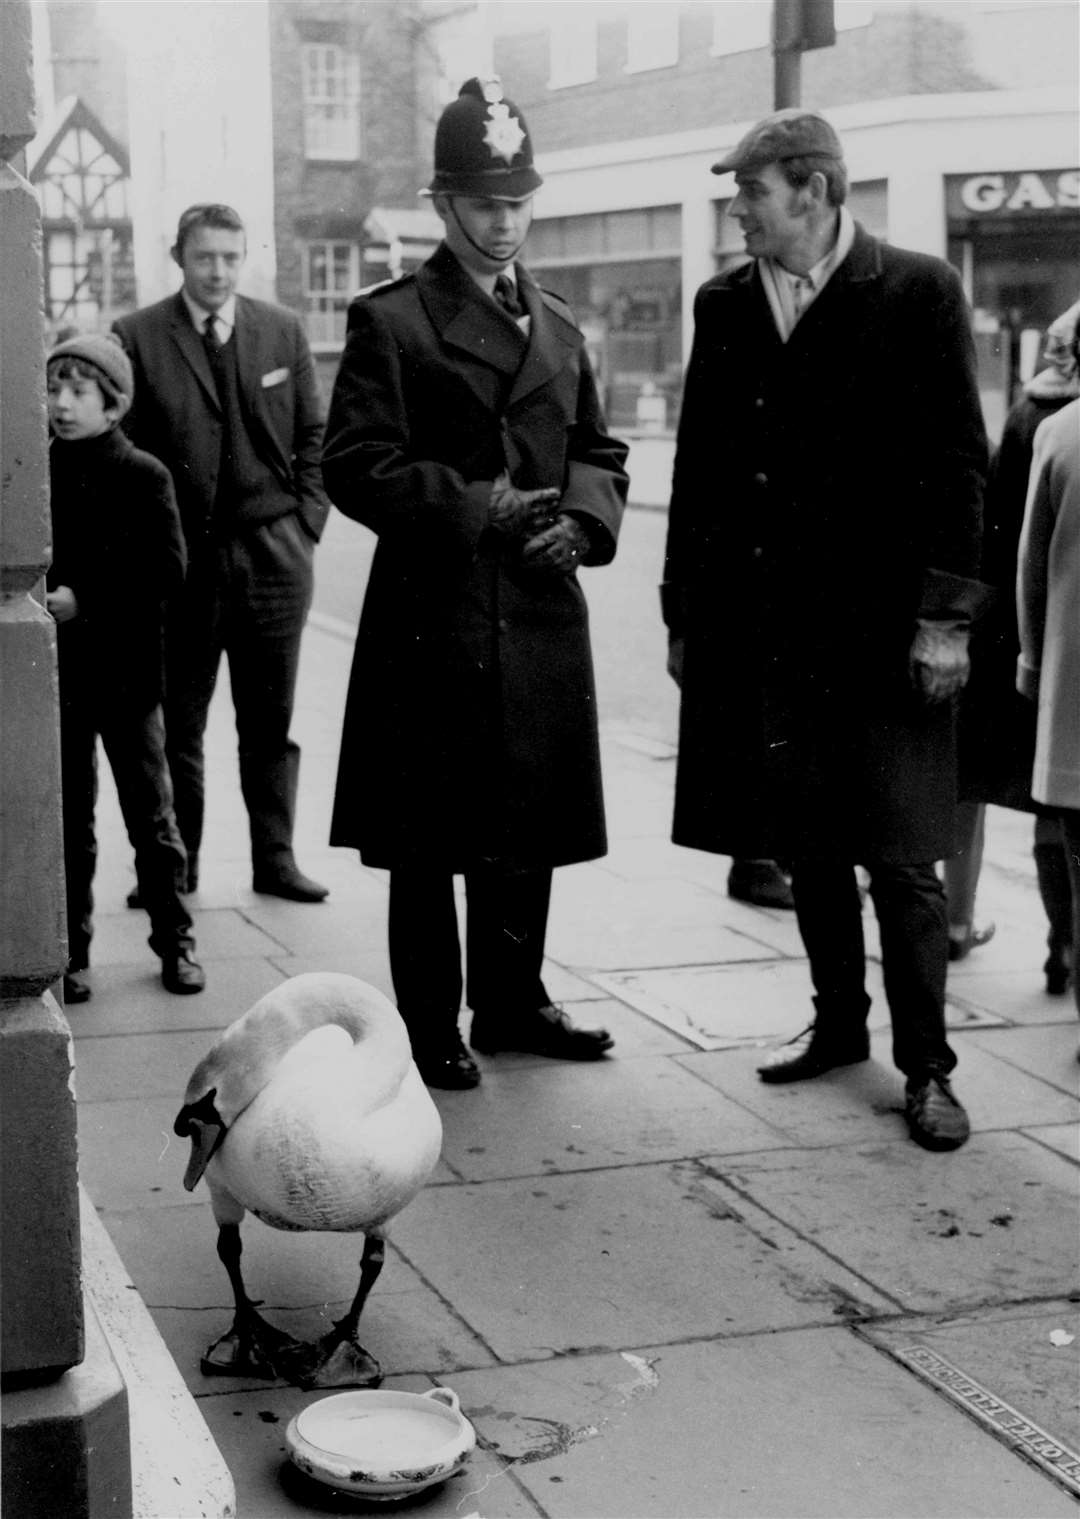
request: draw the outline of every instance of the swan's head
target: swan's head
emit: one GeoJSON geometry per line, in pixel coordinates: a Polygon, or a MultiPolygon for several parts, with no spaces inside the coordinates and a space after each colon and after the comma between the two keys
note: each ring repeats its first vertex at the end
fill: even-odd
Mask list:
{"type": "Polygon", "coordinates": [[[320,971],[291,978],[264,996],[245,1014],[229,1026],[193,1072],[187,1086],[184,1103],[174,1123],[174,1133],[192,1140],[192,1153],[182,1182],[186,1190],[193,1190],[231,1126],[272,1079],[283,1057],[310,1032],[331,1023],[344,1028],[356,1044],[370,1041],[373,1058],[409,1060],[409,1038],[403,1022],[393,1004],[375,988],[352,976],[320,971]]]}

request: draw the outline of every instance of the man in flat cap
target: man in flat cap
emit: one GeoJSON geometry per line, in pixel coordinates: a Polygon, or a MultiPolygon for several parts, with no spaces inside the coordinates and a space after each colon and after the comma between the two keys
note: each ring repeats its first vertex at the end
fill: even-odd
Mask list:
{"type": "Polygon", "coordinates": [[[517,1049],[575,1061],[601,1058],[613,1043],[606,1030],[578,1028],[550,998],[540,978],[553,866],[595,858],[606,851],[594,690],[586,608],[576,571],[612,560],[627,487],[625,446],[607,435],[581,333],[562,300],[537,286],[518,259],[532,217],[532,196],[540,184],[524,119],[495,80],[471,79],[442,114],[436,132],[432,196],[446,233],[438,250],[416,273],[361,294],[350,306],[347,343],[330,407],[323,458],[325,487],[337,507],[378,534],[348,695],[330,841],[358,848],[364,863],[390,870],[389,949],[394,988],[421,1074],[433,1087],[473,1088],[481,1077],[457,1030],[463,987],[453,876],[464,874],[467,903],[465,998],[472,1011],[470,1045],[485,1054],[517,1049]]]}
{"type": "Polygon", "coordinates": [[[670,641],[669,669],[681,688],[681,723],[673,837],[680,844],[730,855],[789,858],[797,918],[815,992],[811,1025],[758,1067],[762,1081],[802,1080],[869,1058],[864,946],[856,863],[866,868],[878,923],[895,1063],[906,1078],[906,1116],[912,1138],[929,1149],[954,1149],[967,1139],[970,1123],[948,1080],[956,1062],[945,1033],[946,908],[934,862],[952,851],[955,804],[954,699],[968,676],[968,624],[986,597],[977,575],[986,453],[968,315],[958,277],[937,258],[891,248],[854,223],[844,204],[848,182],[840,144],[830,124],[816,113],[788,109],[760,121],[713,171],[736,175],[731,213],[743,230],[749,261],[706,282],[695,299],[695,332],[679,430],[662,597],[670,641]]]}

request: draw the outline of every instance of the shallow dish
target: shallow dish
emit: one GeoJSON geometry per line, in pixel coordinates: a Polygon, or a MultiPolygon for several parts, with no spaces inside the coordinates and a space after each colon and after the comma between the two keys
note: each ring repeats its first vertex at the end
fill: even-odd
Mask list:
{"type": "Polygon", "coordinates": [[[475,1430],[460,1410],[458,1397],[451,1389],[439,1387],[422,1394],[382,1390],[357,1390],[333,1395],[306,1406],[289,1422],[284,1439],[291,1460],[305,1474],[334,1488],[375,1500],[399,1499],[443,1481],[463,1468],[476,1442],[475,1430]]]}

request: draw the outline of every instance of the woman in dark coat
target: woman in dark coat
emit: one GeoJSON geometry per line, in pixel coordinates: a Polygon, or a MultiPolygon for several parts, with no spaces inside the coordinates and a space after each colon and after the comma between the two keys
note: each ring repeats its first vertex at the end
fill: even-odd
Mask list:
{"type": "Polygon", "coordinates": [[[961,703],[958,739],[960,768],[958,827],[962,850],[944,864],[949,908],[950,958],[957,961],[990,937],[994,926],[975,927],[975,900],[982,859],[986,804],[1035,813],[1034,854],[1039,890],[1048,921],[1048,954],[1044,966],[1047,993],[1060,996],[1068,989],[1073,913],[1071,889],[1059,819],[1031,798],[1031,780],[1035,741],[1034,706],[1016,690],[1016,663],[1019,650],[1015,596],[1018,545],[1027,494],[1034,436],[1041,423],[1080,393],[1073,343],[1080,309],[1079,301],[1050,325],[1045,355],[1050,365],[1033,377],[1008,415],[987,487],[981,579],[997,589],[997,600],[977,626],[972,643],[972,674],[961,703]]]}

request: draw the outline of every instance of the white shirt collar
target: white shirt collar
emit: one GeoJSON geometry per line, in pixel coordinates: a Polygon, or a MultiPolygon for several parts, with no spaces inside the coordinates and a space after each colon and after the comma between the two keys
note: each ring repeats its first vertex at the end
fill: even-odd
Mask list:
{"type": "Polygon", "coordinates": [[[842,205],[839,209],[837,238],[831,249],[804,275],[794,273],[772,259],[759,259],[758,264],[766,294],[781,338],[786,342],[800,319],[850,252],[855,237],[855,224],[848,208],[842,205]]]}
{"type": "Polygon", "coordinates": [[[227,342],[235,326],[236,300],[235,295],[229,296],[220,309],[211,313],[190,298],[186,288],[181,287],[180,293],[196,331],[202,335],[208,317],[212,315],[221,328],[225,329],[221,337],[222,342],[227,342]]]}

